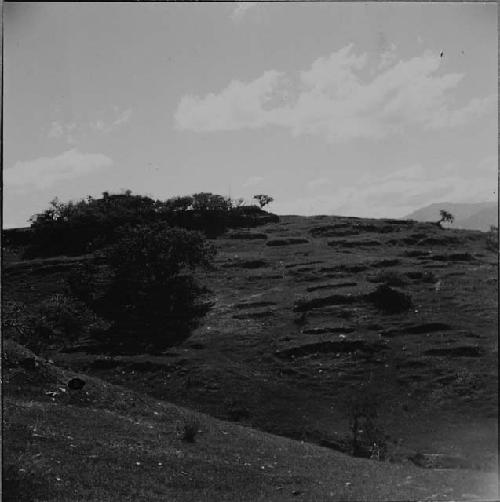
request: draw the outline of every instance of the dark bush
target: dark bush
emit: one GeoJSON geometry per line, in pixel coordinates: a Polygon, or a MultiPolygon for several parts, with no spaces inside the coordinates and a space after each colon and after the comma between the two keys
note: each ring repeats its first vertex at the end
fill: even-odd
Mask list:
{"type": "Polygon", "coordinates": [[[41,213],[34,215],[31,219],[31,242],[25,252],[25,257],[30,258],[37,256],[51,256],[60,254],[73,255],[85,254],[105,246],[114,240],[119,229],[125,225],[134,225],[150,223],[158,220],[160,216],[160,203],[148,197],[132,194],[128,191],[122,194],[115,194],[103,193],[103,197],[98,199],[91,197],[75,202],[71,201],[63,203],[55,199],[50,203],[50,208],[41,213]]]}
{"type": "MultiPolygon", "coordinates": [[[[201,300],[208,291],[196,282],[191,273],[196,267],[209,265],[215,252],[213,247],[206,242],[201,234],[177,228],[168,228],[159,225],[137,227],[123,230],[118,241],[103,252],[106,265],[99,271],[96,267],[95,278],[91,282],[99,286],[90,291],[83,288],[82,281],[73,280],[81,295],[99,315],[113,322],[112,333],[115,343],[157,350],[176,344],[187,338],[209,308],[208,303],[201,300]]],[[[84,279],[87,272],[82,271],[84,279]]]]}
{"type": "Polygon", "coordinates": [[[224,233],[228,228],[251,227],[280,220],[277,216],[268,213],[256,206],[235,206],[230,198],[204,192],[190,196],[176,197],[163,202],[144,196],[134,195],[129,191],[119,194],[111,194],[104,192],[102,198],[88,197],[80,201],[63,203],[54,198],[47,210],[32,217],[30,230],[27,234],[29,242],[24,254],[26,258],[53,256],[63,254],[72,256],[90,253],[103,248],[114,242],[122,228],[126,227],[159,223],[170,226],[200,231],[210,238],[214,238],[224,233]]]}
{"type": "Polygon", "coordinates": [[[379,309],[387,313],[394,314],[403,312],[411,308],[412,304],[410,296],[392,288],[386,284],[377,287],[375,291],[367,295],[367,299],[373,303],[379,309]]]}

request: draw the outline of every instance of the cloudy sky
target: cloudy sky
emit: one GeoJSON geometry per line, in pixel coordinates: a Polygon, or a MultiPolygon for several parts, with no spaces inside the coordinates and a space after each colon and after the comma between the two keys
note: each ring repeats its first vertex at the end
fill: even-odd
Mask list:
{"type": "Polygon", "coordinates": [[[205,190],[249,199],[255,193],[269,193],[276,199],[269,209],[278,213],[400,217],[428,203],[497,200],[497,4],[246,3],[4,4],[4,226],[25,226],[30,215],[45,208],[53,196],[65,200],[124,189],[161,198],[205,190]]]}

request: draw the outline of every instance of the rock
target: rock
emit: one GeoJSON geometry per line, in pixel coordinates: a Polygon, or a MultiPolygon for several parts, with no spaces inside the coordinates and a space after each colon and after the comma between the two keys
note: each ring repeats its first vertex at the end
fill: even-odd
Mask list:
{"type": "Polygon", "coordinates": [[[71,390],[81,390],[86,385],[85,381],[77,377],[76,377],[74,378],[73,378],[67,382],[67,387],[71,390]]]}
{"type": "Polygon", "coordinates": [[[412,307],[411,297],[408,295],[385,284],[383,284],[370,294],[366,295],[366,299],[372,303],[378,308],[383,311],[391,314],[400,313],[408,310],[412,307]]]}

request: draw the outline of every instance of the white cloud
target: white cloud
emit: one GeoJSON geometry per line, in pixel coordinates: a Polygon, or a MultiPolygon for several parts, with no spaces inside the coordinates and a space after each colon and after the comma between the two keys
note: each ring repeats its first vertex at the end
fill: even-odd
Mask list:
{"type": "Polygon", "coordinates": [[[231,15],[231,19],[236,23],[240,22],[247,12],[258,5],[258,2],[237,2],[236,5],[232,11],[231,15]]]}
{"type": "Polygon", "coordinates": [[[316,59],[309,69],[299,73],[299,78],[294,80],[275,70],[268,71],[250,82],[232,81],[219,93],[210,93],[203,97],[187,95],[181,99],[174,117],[177,129],[204,132],[262,128],[266,126],[278,126],[286,128],[295,136],[307,134],[320,136],[331,142],[341,142],[359,138],[380,139],[391,135],[407,133],[411,128],[430,130],[461,126],[483,114],[496,111],[496,95],[477,98],[460,107],[453,107],[452,93],[465,75],[455,73],[439,74],[441,61],[437,53],[426,52],[419,56],[393,64],[386,58],[384,68],[371,78],[362,78],[368,63],[368,56],[354,54],[352,43],[329,56],[316,59]]]}
{"type": "Polygon", "coordinates": [[[69,180],[111,167],[113,163],[112,159],[102,154],[98,154],[82,153],[75,149],[71,149],[55,157],[41,157],[34,160],[17,162],[13,167],[9,168],[4,171],[4,181],[6,189],[22,190],[31,189],[41,190],[46,189],[58,182],[64,180],[69,180]]]}
{"type": "Polygon", "coordinates": [[[257,185],[261,183],[264,179],[263,177],[259,176],[253,176],[248,178],[247,178],[243,184],[241,185],[244,187],[252,187],[257,185]]]}
{"type": "Polygon", "coordinates": [[[266,125],[268,112],[264,108],[265,101],[270,98],[272,92],[276,87],[281,77],[281,73],[274,71],[268,71],[252,82],[244,83],[236,80],[231,82],[220,94],[209,94],[203,98],[195,96],[184,96],[181,100],[175,115],[176,127],[181,130],[208,131],[233,130],[244,128],[259,128],[266,125]]]}
{"type": "Polygon", "coordinates": [[[77,145],[77,138],[80,139],[91,131],[103,134],[108,134],[130,122],[133,112],[131,108],[123,110],[117,107],[113,107],[113,113],[112,117],[106,120],[99,118],[89,121],[77,121],[65,122],[57,120],[52,121],[48,129],[47,136],[49,139],[63,140],[70,145],[77,145]]]}
{"type": "Polygon", "coordinates": [[[311,215],[318,214],[331,214],[367,217],[402,217],[423,206],[436,202],[474,202],[495,200],[495,188],[497,184],[497,172],[491,168],[495,159],[489,157],[477,163],[478,168],[461,175],[456,168],[443,172],[424,168],[418,164],[404,168],[382,177],[368,175],[359,179],[356,183],[331,190],[325,195],[303,197],[286,203],[279,201],[275,202],[275,212],[282,214],[290,213],[311,215]]]}
{"type": "Polygon", "coordinates": [[[128,123],[132,115],[132,110],[131,108],[121,111],[116,110],[117,112],[116,116],[110,121],[106,121],[99,119],[89,123],[90,128],[95,131],[106,134],[111,132],[123,125],[128,123]]]}

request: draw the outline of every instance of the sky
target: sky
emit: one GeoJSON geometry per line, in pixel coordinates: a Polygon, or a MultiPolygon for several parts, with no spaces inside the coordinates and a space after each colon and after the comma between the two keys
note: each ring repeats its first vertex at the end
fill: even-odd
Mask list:
{"type": "Polygon", "coordinates": [[[4,3],[3,182],[3,227],[27,226],[30,216],[47,208],[54,196],[63,201],[127,189],[161,199],[204,191],[250,200],[254,194],[270,194],[275,200],[268,209],[279,214],[331,214],[368,217],[401,217],[432,202],[473,202],[497,200],[498,171],[497,146],[497,7],[495,3],[255,3],[4,3]]]}

